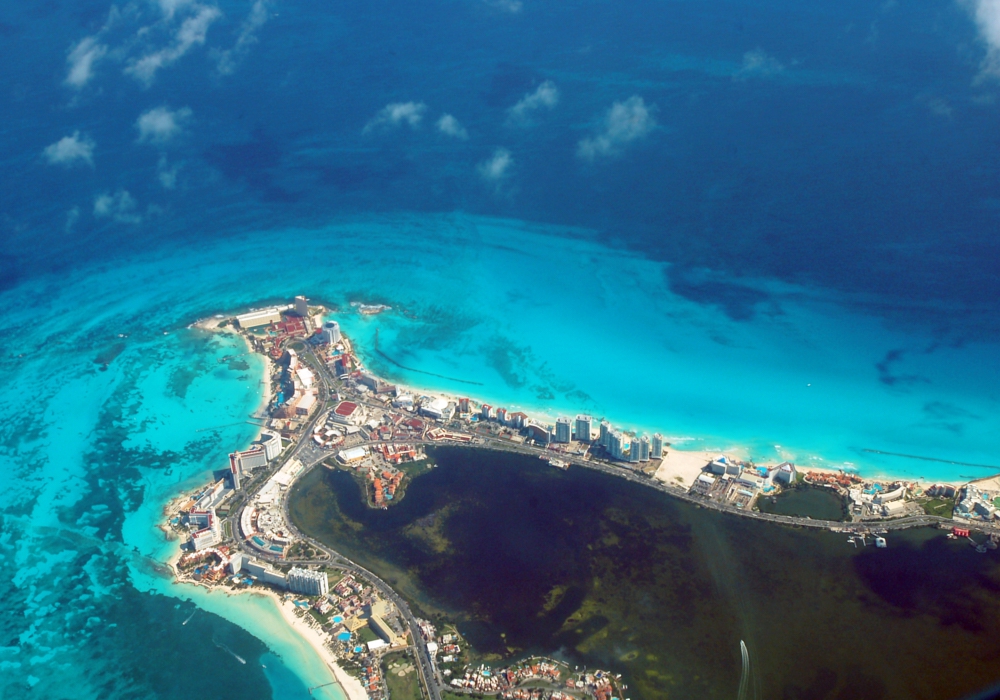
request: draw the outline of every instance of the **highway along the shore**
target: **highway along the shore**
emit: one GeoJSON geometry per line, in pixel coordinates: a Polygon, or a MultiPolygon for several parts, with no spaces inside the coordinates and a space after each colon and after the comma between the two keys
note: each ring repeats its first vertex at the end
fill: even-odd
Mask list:
{"type": "Polygon", "coordinates": [[[994,682],[996,670],[987,660],[1000,652],[1000,603],[988,582],[1000,579],[996,554],[983,555],[929,527],[892,533],[888,549],[854,548],[843,535],[817,529],[794,529],[698,507],[643,486],[586,468],[554,469],[535,457],[471,448],[433,448],[430,456],[438,467],[414,479],[404,500],[387,511],[368,507],[355,480],[344,471],[314,470],[294,485],[289,502],[290,515],[298,528],[375,572],[396,588],[421,613],[439,621],[454,621],[479,654],[502,657],[532,652],[561,654],[575,662],[623,671],[632,698],[730,698],[739,686],[741,672],[740,641],[745,640],[764,697],[804,697],[818,684],[845,697],[954,697],[994,682]]]}

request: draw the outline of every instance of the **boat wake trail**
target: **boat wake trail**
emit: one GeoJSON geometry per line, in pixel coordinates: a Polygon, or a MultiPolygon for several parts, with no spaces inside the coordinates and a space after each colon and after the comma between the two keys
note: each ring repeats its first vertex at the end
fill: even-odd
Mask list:
{"type": "MultiPolygon", "coordinates": [[[[745,642],[741,639],[740,646],[742,661],[742,670],[738,693],[738,700],[747,700],[747,695],[751,681],[749,653],[745,642]]],[[[756,692],[753,696],[756,697],[756,692]]]]}
{"type": "Polygon", "coordinates": [[[246,664],[245,660],[230,649],[225,645],[219,642],[213,638],[213,642],[218,648],[222,649],[228,653],[232,656],[238,661],[242,664],[246,664]]]}

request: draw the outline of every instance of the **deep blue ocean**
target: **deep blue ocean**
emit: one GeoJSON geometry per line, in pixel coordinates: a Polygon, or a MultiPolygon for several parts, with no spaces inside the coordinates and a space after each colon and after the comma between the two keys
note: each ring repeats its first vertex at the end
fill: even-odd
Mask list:
{"type": "Polygon", "coordinates": [[[155,528],[164,502],[221,466],[226,453],[256,437],[246,418],[260,402],[260,364],[231,342],[186,329],[198,317],[304,294],[330,305],[370,366],[399,381],[554,414],[587,411],[629,428],[662,432],[676,445],[914,478],[967,480],[998,472],[1000,301],[1000,8],[994,0],[692,1],[458,0],[346,3],[285,0],[143,0],[120,3],[50,0],[0,5],[0,339],[0,474],[0,698],[191,698],[212,675],[215,698],[304,698],[325,672],[263,602],[235,601],[173,586],[160,567],[174,549],[155,528]],[[386,303],[393,310],[371,319],[356,315],[350,302],[386,303]],[[373,350],[376,329],[382,352],[420,374],[389,363],[373,350]],[[251,661],[241,666],[223,647],[251,661]]]}

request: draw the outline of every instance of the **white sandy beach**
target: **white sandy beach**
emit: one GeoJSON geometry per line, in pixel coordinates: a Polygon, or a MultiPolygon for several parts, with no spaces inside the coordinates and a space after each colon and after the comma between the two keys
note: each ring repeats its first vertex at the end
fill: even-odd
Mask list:
{"type": "Polygon", "coordinates": [[[333,679],[338,682],[348,700],[367,700],[367,695],[361,681],[351,676],[336,663],[336,658],[324,642],[325,634],[318,629],[318,624],[308,613],[301,616],[296,615],[296,608],[292,602],[283,600],[279,595],[272,591],[254,590],[252,594],[265,596],[273,600],[287,624],[311,646],[327,665],[331,672],[333,679]]]}

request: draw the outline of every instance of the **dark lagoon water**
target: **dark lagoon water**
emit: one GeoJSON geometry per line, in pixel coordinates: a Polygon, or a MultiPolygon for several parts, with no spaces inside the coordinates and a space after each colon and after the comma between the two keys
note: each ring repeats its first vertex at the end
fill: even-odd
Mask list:
{"type": "Polygon", "coordinates": [[[824,488],[803,487],[786,490],[773,498],[762,498],[758,501],[760,510],[769,513],[806,517],[821,520],[830,520],[837,521],[845,519],[845,506],[844,499],[832,490],[824,488]]]}
{"type": "Polygon", "coordinates": [[[982,555],[929,529],[892,534],[889,549],[853,549],[841,535],[784,528],[702,510],[637,485],[575,467],[564,473],[534,459],[451,447],[434,452],[438,468],[413,481],[403,502],[383,512],[364,507],[357,485],[346,472],[314,471],[297,484],[289,503],[298,526],[386,577],[430,615],[448,614],[482,653],[517,654],[528,650],[560,653],[573,660],[610,667],[625,674],[633,699],[735,697],[740,673],[740,639],[749,645],[754,689],[760,698],[952,698],[1000,679],[1000,567],[995,554],[982,555]]]}

